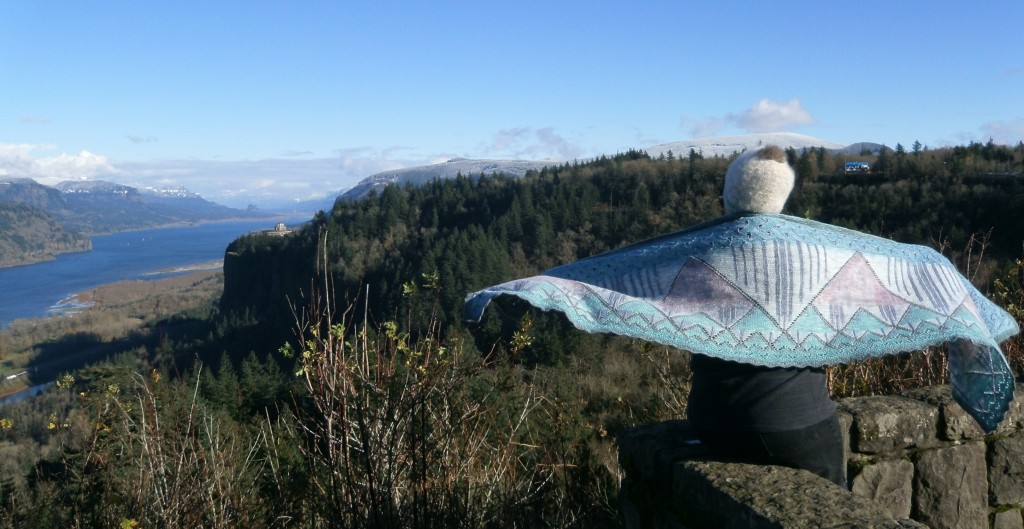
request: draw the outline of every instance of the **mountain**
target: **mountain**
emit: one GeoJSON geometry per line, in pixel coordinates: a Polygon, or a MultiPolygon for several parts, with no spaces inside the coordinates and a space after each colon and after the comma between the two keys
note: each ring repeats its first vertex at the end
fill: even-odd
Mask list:
{"type": "Polygon", "coordinates": [[[192,220],[187,221],[212,220],[245,217],[259,218],[271,216],[267,212],[252,208],[245,210],[241,210],[225,206],[206,200],[200,195],[180,186],[165,188],[143,188],[139,190],[143,200],[156,210],[160,210],[165,214],[171,216],[183,216],[192,220]]]}
{"type": "Polygon", "coordinates": [[[884,147],[884,145],[871,142],[857,142],[849,145],[843,148],[838,150],[838,153],[853,156],[859,156],[866,152],[874,156],[878,156],[884,147]]]}
{"type": "Polygon", "coordinates": [[[55,187],[64,194],[66,208],[60,212],[53,212],[66,227],[88,233],[103,233],[152,226],[234,218],[250,216],[246,212],[229,208],[207,201],[198,195],[178,187],[171,193],[151,190],[142,190],[125,185],[102,181],[61,182],[55,187]]]}
{"type": "Polygon", "coordinates": [[[202,198],[201,195],[192,192],[182,186],[170,186],[172,187],[160,188],[154,188],[150,187],[139,189],[144,193],[159,197],[168,198],[176,198],[185,199],[202,198]]]}
{"type": "MultiPolygon", "coordinates": [[[[865,150],[877,153],[883,146],[873,143],[863,142],[845,146],[841,144],[795,133],[779,132],[744,135],[701,138],[655,145],[642,150],[655,159],[671,151],[675,157],[686,157],[691,149],[707,157],[722,156],[726,157],[771,143],[786,149],[793,148],[799,151],[808,148],[824,147],[834,154],[860,155],[865,150]]],[[[528,170],[539,170],[546,166],[557,166],[564,162],[554,161],[494,160],[455,158],[442,163],[380,172],[364,179],[340,195],[338,199],[358,199],[387,185],[408,183],[418,185],[439,178],[449,178],[459,174],[472,177],[481,174],[502,173],[512,176],[523,176],[528,170]]]]}
{"type": "Polygon", "coordinates": [[[38,183],[34,180],[27,178],[8,178],[0,177],[0,203],[16,203],[47,211],[64,208],[65,200],[63,195],[59,190],[38,183]]]}
{"type": "Polygon", "coordinates": [[[19,204],[36,208],[51,216],[65,230],[81,233],[103,233],[161,225],[241,218],[257,218],[271,216],[265,212],[237,210],[208,201],[197,194],[180,187],[161,189],[140,189],[120,184],[97,180],[62,182],[53,187],[46,186],[28,178],[0,178],[0,203],[19,204]]]}
{"type": "Polygon", "coordinates": [[[467,176],[477,176],[481,174],[501,173],[514,176],[524,176],[528,170],[539,170],[546,166],[559,164],[559,162],[549,161],[497,160],[454,158],[442,163],[380,172],[364,179],[350,189],[340,195],[339,199],[356,199],[364,197],[374,190],[379,190],[386,185],[410,183],[417,186],[439,178],[450,178],[460,174],[467,176]]]}
{"type": "Polygon", "coordinates": [[[58,184],[54,187],[66,195],[85,195],[98,196],[111,195],[128,197],[141,195],[139,190],[125,185],[96,180],[90,180],[88,181],[66,181],[58,184]]]}
{"type": "Polygon", "coordinates": [[[772,144],[784,149],[793,148],[799,151],[806,148],[824,147],[831,151],[838,151],[844,148],[844,145],[800,134],[784,132],[702,138],[655,145],[645,150],[653,159],[671,151],[677,157],[686,157],[691,149],[705,157],[722,156],[726,157],[743,152],[745,150],[772,144]]]}
{"type": "Polygon", "coordinates": [[[7,202],[0,202],[0,268],[32,263],[52,259],[58,254],[79,251],[87,251],[91,249],[91,241],[86,237],[66,230],[51,216],[42,210],[29,205],[7,202]]]}

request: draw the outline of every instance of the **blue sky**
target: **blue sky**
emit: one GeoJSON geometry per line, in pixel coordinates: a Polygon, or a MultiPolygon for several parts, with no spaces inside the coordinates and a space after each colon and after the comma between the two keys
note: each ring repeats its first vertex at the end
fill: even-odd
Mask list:
{"type": "Polygon", "coordinates": [[[523,0],[516,2],[178,2],[4,2],[0,32],[0,175],[32,177],[47,183],[74,178],[98,178],[132,184],[181,185],[228,205],[330,194],[380,170],[431,163],[457,156],[478,158],[573,159],[699,137],[788,130],[843,144],[864,141],[910,146],[915,140],[932,147],[991,139],[1012,145],[1024,139],[1024,2],[786,2],[576,2],[523,0]]]}

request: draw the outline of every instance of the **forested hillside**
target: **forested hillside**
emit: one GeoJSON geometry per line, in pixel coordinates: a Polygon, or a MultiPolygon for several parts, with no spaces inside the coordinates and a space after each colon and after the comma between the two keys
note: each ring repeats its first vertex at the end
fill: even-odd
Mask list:
{"type": "Polygon", "coordinates": [[[53,259],[57,254],[91,249],[91,242],[87,237],[64,230],[54,218],[40,210],[26,205],[0,203],[0,267],[12,266],[53,259]]]}
{"type": "MultiPolygon", "coordinates": [[[[361,201],[338,201],[330,214],[318,216],[301,234],[284,240],[265,237],[245,237],[232,245],[225,263],[226,285],[221,307],[227,311],[247,311],[264,323],[261,332],[270,332],[265,322],[290,322],[289,300],[294,303],[309,286],[320,236],[338,300],[354,301],[365,293],[372,320],[392,320],[409,310],[402,285],[425,275],[439,278],[439,320],[443,326],[457,323],[463,297],[470,291],[701,222],[721,214],[720,193],[728,158],[704,158],[695,153],[653,159],[636,151],[583,164],[570,164],[529,173],[524,179],[466,176],[417,187],[390,187],[361,201]]],[[[1024,180],[1021,176],[1024,146],[973,145],[937,150],[888,149],[874,160],[871,174],[842,174],[846,157],[817,149],[786,153],[799,178],[786,213],[853,228],[904,242],[929,244],[956,258],[973,243],[985,242],[983,274],[975,277],[984,289],[998,270],[1006,270],[1021,253],[1024,228],[1024,180]]]]}

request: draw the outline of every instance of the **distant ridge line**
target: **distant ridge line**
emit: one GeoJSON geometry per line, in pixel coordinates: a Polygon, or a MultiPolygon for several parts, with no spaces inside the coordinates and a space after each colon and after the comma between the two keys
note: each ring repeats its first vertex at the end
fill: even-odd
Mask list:
{"type": "MultiPolygon", "coordinates": [[[[365,178],[340,195],[338,199],[355,200],[366,196],[373,191],[379,191],[389,185],[410,183],[414,185],[421,185],[436,179],[453,177],[459,174],[466,176],[478,176],[482,174],[500,173],[521,178],[528,170],[539,170],[546,166],[556,166],[573,160],[544,160],[540,161],[520,160],[475,159],[456,157],[440,163],[382,171],[365,178]]],[[[849,146],[801,134],[786,132],[700,138],[660,144],[644,148],[633,147],[619,152],[638,151],[646,152],[651,158],[657,158],[671,151],[675,157],[686,157],[691,149],[706,157],[723,156],[727,157],[748,149],[770,144],[776,145],[784,149],[793,148],[797,150],[822,147],[830,151],[856,155],[865,150],[877,152],[881,145],[867,142],[854,143],[849,146]]],[[[598,155],[585,160],[593,160],[602,157],[598,155]]]]}

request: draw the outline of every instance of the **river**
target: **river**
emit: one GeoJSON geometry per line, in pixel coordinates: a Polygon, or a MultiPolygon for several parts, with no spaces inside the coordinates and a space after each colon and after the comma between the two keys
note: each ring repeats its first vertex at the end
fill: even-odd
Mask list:
{"type": "MultiPolygon", "coordinates": [[[[60,255],[55,260],[36,264],[0,269],[0,330],[16,319],[43,317],[73,308],[66,305],[71,296],[102,284],[131,279],[155,279],[177,273],[183,273],[195,265],[216,263],[223,259],[225,249],[230,242],[242,235],[255,231],[272,229],[278,220],[264,219],[208,223],[190,226],[145,229],[92,237],[93,251],[60,255]]],[[[293,227],[309,219],[291,219],[284,221],[288,227],[293,227]]]]}

